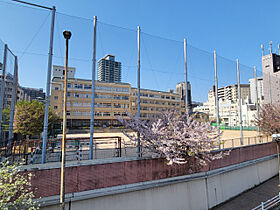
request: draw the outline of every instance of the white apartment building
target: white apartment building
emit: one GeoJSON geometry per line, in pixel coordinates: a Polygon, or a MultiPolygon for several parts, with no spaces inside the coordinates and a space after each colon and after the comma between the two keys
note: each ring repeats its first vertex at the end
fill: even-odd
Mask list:
{"type": "MultiPolygon", "coordinates": [[[[218,89],[219,107],[219,116],[221,120],[221,123],[227,126],[239,126],[239,119],[240,121],[239,112],[239,107],[238,98],[237,85],[232,85],[230,86],[222,87],[218,89]]],[[[250,97],[250,85],[241,84],[241,93],[242,107],[241,105],[243,126],[254,126],[255,117],[256,115],[255,104],[251,104],[249,99],[250,97]]],[[[216,119],[216,109],[215,90],[214,86],[213,89],[208,92],[208,100],[201,106],[194,108],[194,112],[199,112],[204,113],[208,115],[210,120],[215,121],[216,119]]]]}

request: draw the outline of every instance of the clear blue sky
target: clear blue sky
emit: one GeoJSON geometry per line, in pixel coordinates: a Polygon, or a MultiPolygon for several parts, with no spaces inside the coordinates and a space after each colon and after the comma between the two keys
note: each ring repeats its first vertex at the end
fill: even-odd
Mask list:
{"type": "MultiPolygon", "coordinates": [[[[95,14],[98,18],[97,60],[108,53],[116,55],[116,59],[122,62],[123,67],[122,72],[123,82],[128,82],[136,86],[137,45],[136,40],[136,27],[140,26],[143,33],[141,40],[141,58],[142,62],[141,87],[162,90],[175,89],[176,82],[184,81],[183,39],[188,38],[188,61],[189,79],[192,85],[193,100],[203,101],[207,100],[207,92],[213,83],[213,50],[216,50],[218,55],[226,58],[218,57],[218,66],[220,85],[236,83],[236,70],[235,61],[238,57],[241,63],[250,67],[256,65],[261,76],[260,44],[264,44],[267,52],[269,40],[273,41],[274,52],[279,41],[280,28],[276,26],[279,14],[280,1],[265,1],[257,0],[251,1],[231,0],[193,1],[178,0],[174,1],[160,0],[144,0],[140,1],[124,0],[84,0],[80,1],[60,0],[45,1],[33,0],[26,0],[33,3],[42,4],[50,7],[55,4],[58,13],[56,17],[53,64],[63,65],[64,47],[64,41],[62,35],[64,28],[72,31],[73,35],[70,41],[70,65],[77,68],[76,77],[91,78],[92,37],[92,20],[62,15],[67,14],[92,19],[95,14]],[[149,34],[166,38],[162,39],[148,35],[149,34]],[[118,28],[107,24],[119,26],[127,29],[118,28]],[[165,39],[170,39],[178,41],[170,41],[165,39]]],[[[0,0],[0,37],[19,58],[19,80],[21,85],[45,89],[50,26],[51,12],[24,6],[7,0],[0,0]]],[[[247,83],[249,78],[254,76],[252,69],[241,65],[241,83],[247,83]]]]}

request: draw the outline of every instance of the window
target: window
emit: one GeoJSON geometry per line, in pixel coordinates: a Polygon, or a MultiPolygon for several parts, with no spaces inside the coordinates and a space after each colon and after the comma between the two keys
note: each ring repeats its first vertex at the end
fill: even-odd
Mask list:
{"type": "Polygon", "coordinates": [[[140,96],[147,97],[148,97],[148,94],[146,93],[140,93],[140,96]]]}
{"type": "Polygon", "coordinates": [[[112,98],[111,95],[104,95],[103,98],[106,99],[111,99],[112,98]]]}
{"type": "Polygon", "coordinates": [[[78,111],[74,111],[73,114],[73,116],[78,116],[82,115],[82,113],[78,111]]]}
{"type": "Polygon", "coordinates": [[[114,108],[120,108],[122,106],[119,104],[114,104],[114,108]]]}
{"type": "Polygon", "coordinates": [[[96,103],[95,102],[94,107],[100,108],[101,106],[101,104],[100,103],[96,103]]]}
{"type": "Polygon", "coordinates": [[[103,107],[106,108],[110,108],[111,107],[111,103],[103,103],[103,107]]]}
{"type": "Polygon", "coordinates": [[[69,116],[70,114],[69,110],[68,112],[67,110],[66,115],[69,116]]]}
{"type": "Polygon", "coordinates": [[[71,97],[71,93],[69,92],[67,92],[67,97],[71,97]]]}
{"type": "Polygon", "coordinates": [[[120,116],[120,112],[114,112],[114,116],[120,116]]]}
{"type": "Polygon", "coordinates": [[[121,108],[126,108],[124,109],[129,108],[129,104],[121,104],[121,108]]]}
{"type": "Polygon", "coordinates": [[[79,98],[81,96],[77,93],[75,93],[74,96],[75,98],[79,98]]]}
{"type": "Polygon", "coordinates": [[[98,94],[95,94],[95,98],[99,98],[102,99],[103,98],[102,95],[98,94]]]}
{"type": "Polygon", "coordinates": [[[116,100],[120,100],[120,95],[114,95],[114,99],[116,100]]]}
{"type": "Polygon", "coordinates": [[[83,85],[81,84],[74,84],[74,87],[77,89],[82,89],[83,87],[83,85]]]}
{"type": "Polygon", "coordinates": [[[59,90],[59,87],[55,87],[55,90],[59,90]]]}
{"type": "Polygon", "coordinates": [[[129,100],[129,97],[127,96],[122,96],[122,100],[129,100]]]}
{"type": "Polygon", "coordinates": [[[104,91],[111,91],[113,89],[111,87],[105,86],[103,88],[104,91]]]}
{"type": "Polygon", "coordinates": [[[57,100],[58,100],[58,96],[54,96],[54,99],[57,100]]]}
{"type": "Polygon", "coordinates": [[[105,112],[104,111],[103,116],[110,116],[110,112],[105,112]]]}
{"type": "Polygon", "coordinates": [[[95,114],[93,115],[98,116],[102,116],[102,113],[100,112],[95,112],[95,114]]]}
{"type": "Polygon", "coordinates": [[[73,107],[81,107],[82,105],[82,103],[78,102],[74,102],[73,105],[73,107]]]}
{"type": "Polygon", "coordinates": [[[91,85],[85,84],[84,85],[84,89],[91,89],[91,85]]]}
{"type": "Polygon", "coordinates": [[[58,107],[56,106],[54,106],[54,108],[56,111],[58,107]]]}
{"type": "Polygon", "coordinates": [[[72,84],[67,84],[67,87],[70,88],[72,87],[72,84]]]}

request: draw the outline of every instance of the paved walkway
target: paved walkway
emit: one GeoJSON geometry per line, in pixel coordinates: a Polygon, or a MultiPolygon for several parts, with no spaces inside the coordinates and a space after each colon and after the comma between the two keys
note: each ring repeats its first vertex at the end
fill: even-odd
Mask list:
{"type": "Polygon", "coordinates": [[[279,193],[278,184],[278,176],[276,176],[260,185],[240,195],[221,205],[215,208],[212,209],[217,210],[233,210],[231,209],[238,210],[242,210],[251,209],[257,206],[263,201],[265,201],[273,197],[279,193]]]}

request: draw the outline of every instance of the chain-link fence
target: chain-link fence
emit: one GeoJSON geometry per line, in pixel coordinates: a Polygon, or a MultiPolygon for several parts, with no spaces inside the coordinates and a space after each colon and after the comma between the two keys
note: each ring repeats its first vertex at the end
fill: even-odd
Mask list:
{"type": "MultiPolygon", "coordinates": [[[[257,105],[267,102],[277,101],[279,94],[274,90],[278,83],[278,77],[271,73],[263,73],[257,68],[255,79],[254,68],[243,65],[243,61],[232,60],[224,57],[217,52],[217,56],[212,52],[200,49],[190,44],[190,39],[184,47],[184,40],[174,40],[149,34],[145,31],[126,28],[109,24],[97,19],[96,30],[96,45],[94,45],[94,18],[84,18],[61,13],[50,8],[37,8],[17,4],[0,2],[3,7],[10,10],[11,18],[15,13],[26,14],[24,19],[17,15],[10,22],[13,26],[13,30],[4,25],[0,26],[7,29],[3,35],[3,40],[11,40],[9,45],[19,57],[19,72],[16,97],[18,101],[27,99],[20,96],[21,86],[36,88],[50,87],[50,110],[57,113],[60,119],[55,128],[61,130],[61,122],[63,111],[63,92],[65,52],[65,40],[62,33],[65,29],[72,32],[69,48],[68,90],[67,97],[67,122],[68,134],[75,138],[80,138],[81,133],[88,135],[85,142],[89,143],[90,121],[94,121],[94,134],[95,138],[101,137],[95,130],[101,130],[104,141],[110,142],[111,135],[121,138],[122,142],[115,145],[123,145],[121,149],[115,146],[108,148],[98,148],[97,141],[94,148],[95,158],[110,158],[115,156],[117,150],[124,156],[136,156],[135,144],[130,145],[130,149],[124,150],[128,139],[122,136],[122,127],[117,117],[127,118],[127,112],[137,115],[138,93],[138,78],[140,82],[140,118],[145,119],[157,119],[162,112],[172,109],[176,109],[182,113],[186,112],[186,99],[191,113],[196,113],[201,120],[209,122],[223,130],[221,137],[222,142],[230,141],[235,143],[221,145],[220,148],[227,148],[233,146],[239,146],[261,142],[262,135],[255,122],[258,115],[257,105]],[[94,98],[92,98],[92,73],[96,80],[94,92],[94,98]],[[54,31],[51,30],[52,17],[54,17],[54,31]],[[17,39],[23,31],[25,33],[21,40],[17,39]],[[53,43],[49,39],[53,31],[54,36],[53,43]],[[94,107],[94,118],[90,115],[94,107]],[[51,66],[51,76],[47,76],[49,71],[51,66]],[[215,78],[215,62],[217,74],[215,78]],[[24,24],[31,21],[33,24],[24,24]],[[140,69],[140,78],[137,77],[140,69]],[[186,47],[186,55],[183,48],[186,47]],[[259,141],[247,140],[258,139],[259,141]],[[186,80],[188,84],[186,89],[186,80]]],[[[12,129],[14,123],[9,123],[12,115],[7,118],[3,110],[10,107],[12,111],[12,89],[17,67],[15,56],[11,51],[7,49],[6,80],[11,79],[11,83],[6,85],[7,91],[3,96],[2,118],[2,133],[7,133],[6,137],[2,137],[2,142],[9,140],[8,131],[12,129]]],[[[38,154],[42,153],[42,142],[33,147],[27,145],[25,138],[21,138],[24,143],[16,143],[11,151],[27,155],[26,161],[30,164],[32,155],[37,154],[37,162],[41,161],[38,154]]],[[[0,62],[3,66],[5,54],[5,43],[0,41],[0,62]]],[[[47,157],[48,161],[59,160],[60,150],[51,150],[56,158],[47,157]]],[[[31,136],[42,139],[43,135],[39,133],[31,136]]],[[[71,157],[74,161],[77,148],[75,147],[71,157]]],[[[47,155],[50,146],[45,137],[47,155]]],[[[43,103],[48,102],[48,91],[46,97],[41,100],[43,103]]],[[[28,100],[38,99],[30,96],[28,100]]],[[[273,58],[267,58],[271,63],[273,58]]]]}

